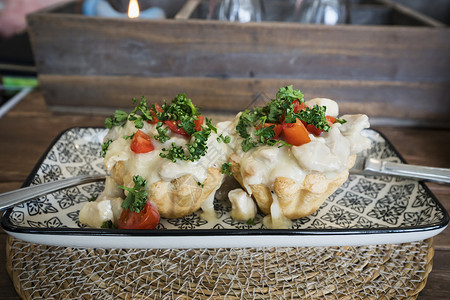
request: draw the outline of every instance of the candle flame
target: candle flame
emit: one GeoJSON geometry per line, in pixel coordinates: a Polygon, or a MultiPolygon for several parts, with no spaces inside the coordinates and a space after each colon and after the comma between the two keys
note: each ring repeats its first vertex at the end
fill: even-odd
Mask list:
{"type": "Polygon", "coordinates": [[[128,16],[130,18],[135,18],[139,17],[140,11],[139,6],[137,0],[131,0],[129,1],[128,16]]]}

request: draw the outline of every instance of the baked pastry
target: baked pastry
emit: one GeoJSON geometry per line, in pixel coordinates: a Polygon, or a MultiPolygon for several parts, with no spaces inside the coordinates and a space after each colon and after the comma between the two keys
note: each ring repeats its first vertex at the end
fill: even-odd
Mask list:
{"type": "Polygon", "coordinates": [[[91,227],[98,227],[112,225],[121,228],[137,228],[131,219],[144,219],[143,214],[156,215],[155,209],[163,218],[179,218],[190,214],[202,208],[204,219],[210,219],[215,217],[213,202],[215,192],[220,186],[224,176],[221,171],[222,166],[226,161],[228,147],[217,129],[199,113],[198,109],[185,95],[181,94],[173,99],[172,104],[164,103],[161,107],[156,104],[148,106],[144,97],[130,114],[117,110],[114,115],[106,119],[105,124],[109,131],[104,139],[103,149],[104,163],[110,175],[106,182],[104,191],[95,202],[87,202],[79,214],[80,221],[91,227]],[[146,206],[147,202],[153,206],[146,206]]]}
{"type": "Polygon", "coordinates": [[[349,170],[353,165],[357,153],[370,146],[370,141],[361,135],[362,130],[369,127],[368,117],[362,114],[356,115],[344,115],[338,119],[338,106],[335,101],[325,98],[316,98],[305,102],[301,90],[294,90],[291,85],[280,89],[275,98],[265,106],[240,112],[230,126],[233,145],[233,153],[230,157],[231,169],[233,175],[249,195],[253,196],[259,208],[266,216],[262,221],[267,228],[288,228],[291,224],[290,220],[308,216],[318,209],[333,192],[347,180],[349,170]]]}

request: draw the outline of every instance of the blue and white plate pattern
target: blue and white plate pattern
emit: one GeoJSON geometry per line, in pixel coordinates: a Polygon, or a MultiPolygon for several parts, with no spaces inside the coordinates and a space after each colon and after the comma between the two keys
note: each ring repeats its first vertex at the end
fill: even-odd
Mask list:
{"type": "MultiPolygon", "coordinates": [[[[145,235],[163,237],[173,233],[177,236],[194,233],[209,236],[234,235],[273,235],[304,236],[343,235],[359,235],[405,233],[432,231],[433,235],[443,230],[448,222],[448,214],[431,193],[422,183],[407,179],[384,176],[372,176],[350,175],[349,179],[312,215],[295,220],[290,230],[267,230],[262,224],[263,214],[258,214],[253,225],[235,221],[230,217],[231,206],[228,201],[215,200],[215,209],[219,218],[214,222],[208,222],[202,219],[199,212],[179,219],[163,219],[155,230],[142,232],[87,228],[78,221],[78,214],[84,203],[100,194],[103,188],[103,183],[93,183],[67,189],[45,196],[37,198],[8,210],[2,218],[2,225],[7,232],[22,234],[21,239],[29,235],[90,235],[111,236],[123,235],[141,237],[145,235]]],[[[30,176],[28,182],[32,185],[74,176],[88,174],[105,173],[102,159],[99,154],[103,137],[106,133],[104,128],[73,128],[64,132],[58,137],[30,176]]],[[[372,157],[398,162],[403,161],[386,139],[376,131],[369,129],[363,133],[372,140],[372,147],[366,154],[372,157]]],[[[319,243],[316,245],[329,245],[326,243],[319,243]]],[[[300,242],[294,245],[304,245],[300,242]]]]}

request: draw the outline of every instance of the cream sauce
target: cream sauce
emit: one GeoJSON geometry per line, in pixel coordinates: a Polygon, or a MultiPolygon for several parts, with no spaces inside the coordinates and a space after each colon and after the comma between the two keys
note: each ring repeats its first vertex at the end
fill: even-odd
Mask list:
{"type": "Polygon", "coordinates": [[[257,206],[253,200],[245,191],[240,188],[229,191],[228,197],[232,205],[231,216],[234,220],[241,221],[247,221],[255,218],[257,211],[257,206]]]}
{"type": "MultiPolygon", "coordinates": [[[[346,120],[345,124],[334,123],[328,132],[323,132],[318,138],[310,133],[311,142],[300,146],[285,147],[261,146],[254,148],[247,152],[243,152],[241,148],[242,139],[234,129],[232,133],[234,141],[235,156],[239,163],[244,187],[248,193],[252,193],[250,185],[262,184],[272,189],[276,177],[286,177],[294,180],[296,184],[302,185],[307,174],[321,174],[332,181],[347,168],[350,156],[365,149],[370,147],[370,140],[361,135],[361,131],[370,126],[367,115],[345,115],[341,117],[346,120]]],[[[290,226],[288,221],[284,216],[274,193],[272,193],[273,203],[271,207],[271,216],[266,216],[264,223],[267,228],[285,228],[290,226]]],[[[338,117],[339,109],[337,103],[331,99],[321,98],[316,98],[304,103],[310,107],[315,105],[326,106],[326,114],[334,117],[338,117]]],[[[235,120],[239,118],[238,114],[235,120]]]]}
{"type": "MultiPolygon", "coordinates": [[[[190,138],[181,136],[168,130],[169,139],[164,144],[152,139],[154,150],[147,153],[136,154],[130,149],[131,139],[124,137],[133,135],[137,130],[132,122],[128,121],[125,125],[112,128],[105,137],[104,141],[112,140],[105,155],[104,164],[109,171],[119,162],[124,165],[122,175],[124,182],[123,186],[133,187],[132,177],[140,174],[147,182],[147,188],[150,189],[152,183],[162,180],[168,182],[185,175],[192,175],[197,182],[203,183],[207,177],[207,168],[212,167],[221,168],[222,164],[227,161],[230,150],[230,145],[217,141],[220,134],[224,134],[228,124],[222,124],[217,133],[212,132],[207,142],[208,148],[207,154],[195,162],[177,160],[175,163],[159,155],[164,149],[170,149],[172,143],[183,147],[190,142],[190,138]]],[[[90,202],[85,205],[80,212],[80,221],[92,227],[100,227],[104,221],[112,220],[116,223],[121,212],[121,201],[112,199],[124,194],[117,191],[117,184],[109,177],[105,185],[105,189],[96,202],[90,202]]],[[[213,203],[215,190],[206,201],[204,206],[205,212],[204,217],[208,219],[214,219],[215,215],[213,203]]],[[[144,122],[144,126],[141,131],[151,136],[157,135],[156,124],[151,124],[144,122]]]]}
{"type": "Polygon", "coordinates": [[[271,229],[288,229],[293,226],[292,225],[292,221],[286,217],[284,215],[277,198],[275,193],[272,193],[273,202],[270,208],[270,215],[265,216],[263,219],[263,224],[266,228],[271,229]]]}

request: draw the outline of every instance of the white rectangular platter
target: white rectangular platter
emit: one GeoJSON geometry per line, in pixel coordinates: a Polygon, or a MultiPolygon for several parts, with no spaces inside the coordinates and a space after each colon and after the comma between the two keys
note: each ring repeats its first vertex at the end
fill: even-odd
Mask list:
{"type": "MultiPolygon", "coordinates": [[[[349,179],[312,215],[295,220],[291,228],[277,230],[264,228],[262,221],[263,215],[258,214],[253,225],[235,221],[230,217],[231,206],[229,201],[215,201],[215,207],[218,217],[216,221],[210,222],[201,219],[198,213],[177,219],[163,219],[155,230],[94,229],[83,226],[78,219],[78,214],[85,202],[99,194],[103,188],[103,183],[94,183],[68,189],[35,199],[7,210],[2,217],[2,227],[11,235],[30,242],[57,246],[103,248],[221,248],[244,247],[344,246],[409,242],[429,238],[443,231],[449,222],[448,213],[423,183],[407,179],[384,176],[372,176],[350,175],[349,179]]],[[[55,139],[29,176],[25,185],[32,185],[85,174],[105,173],[102,160],[99,154],[105,129],[99,128],[72,128],[65,131],[55,139]]],[[[369,129],[363,133],[372,140],[372,146],[366,155],[397,162],[404,162],[399,154],[385,138],[377,131],[369,129]]]]}

